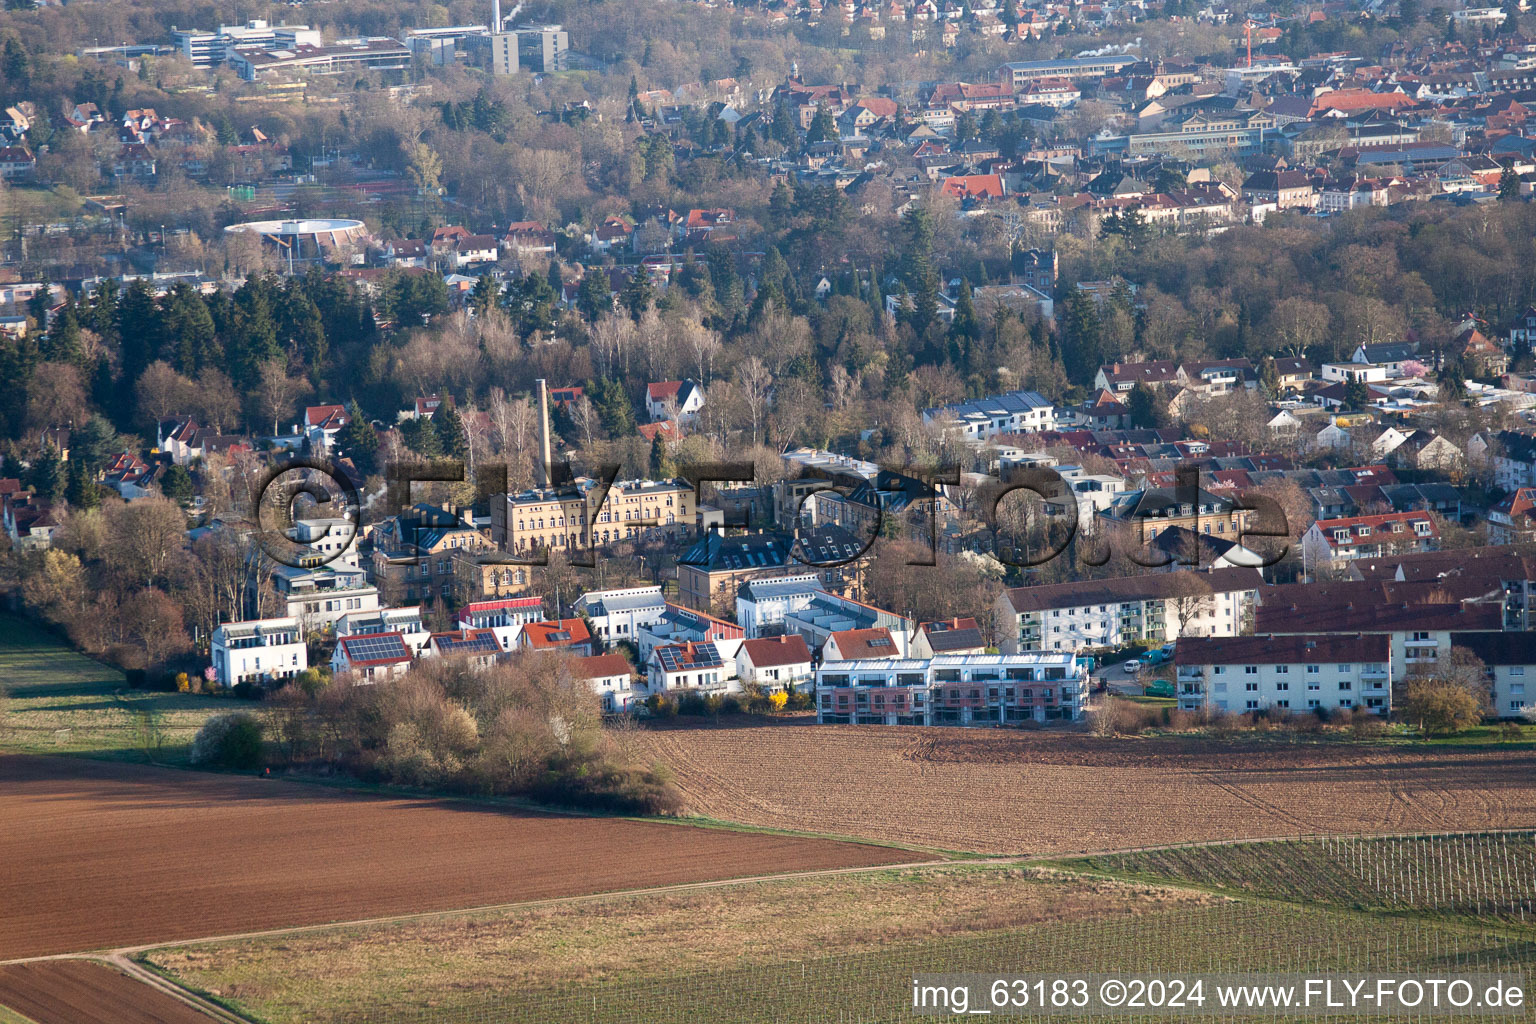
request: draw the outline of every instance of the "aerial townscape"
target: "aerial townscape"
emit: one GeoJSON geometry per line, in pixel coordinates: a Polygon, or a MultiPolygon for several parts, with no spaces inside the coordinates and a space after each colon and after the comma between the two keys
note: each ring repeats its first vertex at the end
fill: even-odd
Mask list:
{"type": "Polygon", "coordinates": [[[1133,1012],[1073,979],[1475,975],[1484,1007],[1506,1007],[1536,938],[1536,380],[1536,9],[1434,0],[319,0],[7,0],[0,21],[0,837],[0,1024],[408,1024],[885,1021],[1133,1012]]]}

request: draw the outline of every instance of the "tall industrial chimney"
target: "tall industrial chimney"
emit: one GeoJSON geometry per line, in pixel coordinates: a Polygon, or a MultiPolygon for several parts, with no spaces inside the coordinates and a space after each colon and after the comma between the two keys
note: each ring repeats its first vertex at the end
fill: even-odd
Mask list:
{"type": "Polygon", "coordinates": [[[492,16],[491,31],[493,34],[501,32],[501,17],[500,0],[492,0],[492,16]]]}
{"type": "Polygon", "coordinates": [[[541,378],[537,380],[540,423],[540,462],[537,470],[540,487],[551,487],[551,451],[548,390],[546,379],[541,378]]]}

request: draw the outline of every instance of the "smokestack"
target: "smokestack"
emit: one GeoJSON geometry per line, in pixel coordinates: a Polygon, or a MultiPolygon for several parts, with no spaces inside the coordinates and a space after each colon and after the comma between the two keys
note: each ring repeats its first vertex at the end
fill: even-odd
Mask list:
{"type": "Polygon", "coordinates": [[[549,487],[551,483],[551,453],[548,390],[546,379],[541,378],[537,380],[540,423],[540,461],[537,472],[541,487],[549,487]]]}
{"type": "Polygon", "coordinates": [[[501,17],[500,0],[492,0],[492,20],[491,29],[492,33],[499,33],[501,30],[501,17]]]}

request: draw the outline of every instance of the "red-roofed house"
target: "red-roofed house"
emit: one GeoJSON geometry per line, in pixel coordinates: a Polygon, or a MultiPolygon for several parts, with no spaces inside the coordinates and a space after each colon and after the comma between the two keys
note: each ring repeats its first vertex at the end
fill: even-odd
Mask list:
{"type": "Polygon", "coordinates": [[[523,626],[519,642],[522,647],[534,650],[548,650],[563,649],[589,657],[592,653],[592,640],[586,622],[579,618],[527,623],[523,626]]]}
{"type": "Polygon", "coordinates": [[[1319,568],[1341,568],[1350,560],[1433,550],[1438,547],[1439,533],[1433,516],[1428,512],[1411,511],[1318,520],[1307,530],[1301,541],[1305,565],[1314,572],[1319,568]]]}
{"type": "Polygon", "coordinates": [[[633,682],[634,670],[624,655],[615,652],[577,659],[572,666],[572,676],[576,679],[586,681],[602,699],[605,711],[613,712],[628,710],[634,698],[633,682]]]}
{"type": "Polygon", "coordinates": [[[735,663],[723,660],[718,644],[712,641],[690,641],[685,643],[660,645],[653,649],[647,663],[648,687],[651,693],[663,693],[671,690],[688,689],[719,693],[733,688],[730,684],[737,681],[735,663]]]}
{"type": "Polygon", "coordinates": [[[1536,488],[1523,487],[1517,489],[1490,509],[1487,516],[1489,543],[1495,545],[1520,544],[1536,542],[1536,488]]]}
{"type": "Polygon", "coordinates": [[[744,682],[756,684],[766,690],[781,690],[789,686],[812,678],[811,653],[803,636],[796,634],[747,640],[743,642],[737,654],[736,662],[738,674],[744,682]]]}
{"type": "Polygon", "coordinates": [[[945,195],[959,199],[974,198],[990,200],[1003,198],[1007,193],[1000,174],[984,174],[982,175],[961,175],[944,178],[939,190],[945,195]]]}
{"type": "Polygon", "coordinates": [[[340,637],[332,657],[332,671],[337,675],[349,672],[355,673],[363,680],[371,682],[398,677],[408,671],[412,663],[412,654],[401,632],[340,637]]]}
{"type": "Polygon", "coordinates": [[[647,385],[646,400],[647,413],[652,422],[674,420],[684,424],[693,422],[704,405],[704,392],[693,380],[654,383],[647,385]]]}
{"type": "Polygon", "coordinates": [[[864,628],[832,632],[823,648],[822,656],[823,662],[848,660],[901,658],[906,656],[904,637],[898,640],[887,627],[864,628]]]}

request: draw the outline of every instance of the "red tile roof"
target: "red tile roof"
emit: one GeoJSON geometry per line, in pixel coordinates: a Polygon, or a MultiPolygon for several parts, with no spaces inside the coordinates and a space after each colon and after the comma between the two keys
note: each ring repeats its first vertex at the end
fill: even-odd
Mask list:
{"type": "Polygon", "coordinates": [[[803,637],[797,633],[783,636],[745,640],[742,646],[754,667],[761,668],[810,663],[811,659],[810,651],[803,637]]]}

